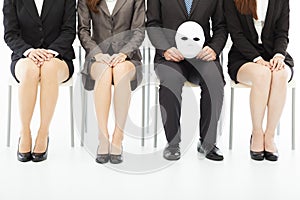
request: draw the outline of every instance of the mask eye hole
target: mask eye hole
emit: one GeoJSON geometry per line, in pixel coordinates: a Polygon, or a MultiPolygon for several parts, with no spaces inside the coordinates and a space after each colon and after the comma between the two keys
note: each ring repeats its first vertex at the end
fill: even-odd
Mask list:
{"type": "Polygon", "coordinates": [[[189,38],[185,37],[180,38],[185,41],[188,40],[188,39],[189,38]]]}
{"type": "Polygon", "coordinates": [[[199,41],[201,40],[197,37],[193,38],[194,41],[199,41]]]}

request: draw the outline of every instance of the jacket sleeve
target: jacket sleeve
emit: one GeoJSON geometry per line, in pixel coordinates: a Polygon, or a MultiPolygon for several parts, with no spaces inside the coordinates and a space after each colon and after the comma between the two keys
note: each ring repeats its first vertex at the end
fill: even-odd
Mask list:
{"type": "Polygon", "coordinates": [[[63,57],[64,57],[65,53],[69,51],[70,45],[71,47],[73,43],[76,35],[76,1],[74,0],[66,0],[64,10],[63,23],[61,26],[61,32],[59,36],[50,44],[48,48],[57,52],[63,57]]]}
{"type": "Polygon", "coordinates": [[[286,51],[289,41],[288,35],[289,29],[289,15],[290,11],[289,4],[289,0],[284,0],[283,3],[280,17],[279,18],[276,23],[274,34],[275,32],[274,39],[274,48],[273,52],[275,56],[276,53],[279,53],[285,56],[287,55],[286,51]]]}
{"type": "Polygon", "coordinates": [[[217,3],[215,11],[211,18],[212,20],[212,28],[213,34],[212,39],[209,43],[208,41],[208,46],[209,46],[215,51],[217,55],[219,55],[223,49],[226,43],[228,37],[228,33],[226,27],[223,4],[224,0],[217,0],[217,3]]]}
{"type": "Polygon", "coordinates": [[[4,0],[3,10],[4,18],[4,39],[7,44],[12,51],[16,54],[21,57],[23,57],[23,53],[27,50],[33,47],[25,42],[22,37],[20,28],[17,16],[15,4],[14,5],[13,0],[4,0]]]}
{"type": "Polygon", "coordinates": [[[146,24],[147,30],[148,35],[151,42],[156,49],[159,54],[162,55],[164,51],[172,47],[172,46],[168,41],[163,28],[162,24],[161,7],[160,0],[148,0],[147,3],[147,13],[146,11],[147,20],[146,24]]]}
{"type": "Polygon", "coordinates": [[[226,0],[224,4],[225,17],[228,31],[229,31],[234,47],[237,48],[240,53],[247,59],[251,60],[251,61],[260,56],[259,52],[256,49],[245,36],[243,32],[242,26],[239,19],[238,18],[238,12],[234,4],[234,0],[226,0]]]}
{"type": "Polygon", "coordinates": [[[134,11],[131,21],[131,29],[129,35],[130,33],[131,38],[127,44],[121,48],[120,52],[124,53],[125,54],[130,58],[132,58],[133,55],[135,50],[139,49],[145,37],[145,1],[143,0],[135,0],[134,11]]]}
{"type": "Polygon", "coordinates": [[[81,44],[88,54],[94,54],[88,56],[92,57],[98,53],[102,53],[102,51],[95,41],[92,39],[91,34],[91,23],[92,19],[91,16],[91,12],[86,3],[86,0],[78,0],[78,36],[81,43],[81,44]]]}

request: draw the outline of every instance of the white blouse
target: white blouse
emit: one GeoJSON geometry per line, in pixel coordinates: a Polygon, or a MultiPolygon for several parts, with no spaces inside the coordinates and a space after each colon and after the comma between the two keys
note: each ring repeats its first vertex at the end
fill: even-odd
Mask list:
{"type": "Polygon", "coordinates": [[[114,8],[116,4],[117,0],[106,0],[106,3],[109,11],[111,15],[112,15],[114,8]]]}
{"type": "Polygon", "coordinates": [[[41,16],[42,9],[44,0],[34,0],[36,6],[39,16],[41,16]]]}
{"type": "Polygon", "coordinates": [[[267,12],[268,6],[268,0],[257,0],[257,10],[258,20],[253,19],[254,21],[255,28],[257,32],[258,36],[258,43],[262,44],[261,37],[262,31],[264,24],[267,12]]]}

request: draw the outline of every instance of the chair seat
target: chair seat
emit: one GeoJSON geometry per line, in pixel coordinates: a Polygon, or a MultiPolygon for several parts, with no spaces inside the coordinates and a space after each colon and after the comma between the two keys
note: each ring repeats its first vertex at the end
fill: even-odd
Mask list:
{"type": "Polygon", "coordinates": [[[189,87],[199,87],[199,85],[192,83],[188,81],[187,80],[184,84],[184,86],[189,87]]]}
{"type": "MultiPolygon", "coordinates": [[[[230,79],[230,84],[231,88],[250,88],[250,86],[245,84],[239,83],[235,83],[235,81],[231,80],[230,79]]],[[[293,79],[288,83],[288,87],[291,88],[296,88],[296,83],[295,79],[293,79]]]]}

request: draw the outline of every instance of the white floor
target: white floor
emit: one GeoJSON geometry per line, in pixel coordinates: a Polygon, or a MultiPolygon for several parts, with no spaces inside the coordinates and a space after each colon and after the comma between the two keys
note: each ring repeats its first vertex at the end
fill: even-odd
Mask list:
{"type": "MultiPolygon", "coordinates": [[[[226,159],[222,162],[214,162],[204,159],[198,159],[196,151],[197,125],[197,117],[183,125],[183,138],[191,136],[185,152],[179,161],[170,163],[164,161],[160,155],[165,143],[164,134],[160,130],[158,148],[154,150],[152,135],[148,135],[144,149],[140,145],[139,132],[133,137],[127,134],[124,144],[124,149],[127,153],[123,164],[117,167],[112,165],[100,165],[95,162],[89,148],[80,147],[78,130],[75,136],[76,143],[74,148],[70,148],[70,140],[68,94],[67,88],[61,88],[57,108],[52,123],[50,134],[49,156],[47,161],[40,163],[21,163],[17,161],[16,156],[19,125],[16,88],[13,93],[13,107],[12,114],[13,118],[11,148],[6,147],[7,79],[10,75],[9,68],[9,51],[1,39],[1,56],[2,60],[0,70],[0,89],[1,93],[0,104],[0,200],[33,200],[37,199],[50,200],[70,199],[74,200],[119,199],[139,199],[148,200],[181,199],[195,200],[226,199],[261,200],[265,199],[280,200],[284,199],[293,200],[300,200],[300,147],[299,126],[296,124],[296,151],[291,151],[291,94],[289,90],[287,102],[281,121],[281,134],[276,139],[280,155],[279,161],[275,163],[265,161],[257,162],[251,160],[249,154],[249,140],[251,127],[248,103],[249,89],[236,90],[236,95],[233,151],[228,150],[229,96],[229,84],[226,84],[224,121],[223,134],[218,141],[226,159]],[[147,169],[154,164],[142,158],[150,153],[161,165],[153,167],[151,172],[141,170],[147,169]],[[142,155],[139,159],[131,160],[134,153],[142,155]],[[134,174],[134,165],[139,166],[138,174],[134,174]],[[188,132],[192,127],[193,133],[188,132]]],[[[297,70],[300,60],[297,56],[300,30],[296,23],[299,16],[296,12],[298,1],[291,0],[292,7],[291,35],[289,51],[294,56],[297,70]]],[[[139,90],[133,97],[130,116],[140,122],[139,114],[141,107],[141,93],[139,90]]],[[[198,115],[196,107],[190,113],[189,90],[185,89],[183,96],[183,116],[198,115]]],[[[33,120],[32,129],[34,136],[38,126],[39,109],[37,105],[33,120]]],[[[297,101],[296,108],[296,123],[299,121],[299,105],[297,101]]],[[[193,89],[195,97],[199,96],[198,89],[193,89]]],[[[3,32],[0,27],[0,37],[3,38],[3,32]]],[[[300,80],[298,71],[295,79],[300,80]]],[[[299,91],[296,98],[300,100],[299,91]]],[[[226,65],[224,71],[226,75],[226,65]]]]}

